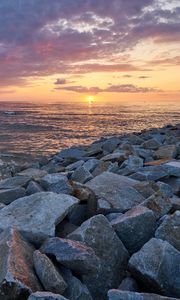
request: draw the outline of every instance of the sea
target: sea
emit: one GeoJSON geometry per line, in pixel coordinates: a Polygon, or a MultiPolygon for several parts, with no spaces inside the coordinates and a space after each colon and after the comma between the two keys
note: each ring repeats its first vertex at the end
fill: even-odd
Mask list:
{"type": "Polygon", "coordinates": [[[148,102],[146,101],[137,103],[132,102],[130,103],[121,102],[111,103],[85,102],[81,103],[71,102],[44,103],[24,102],[8,102],[2,101],[0,104],[0,153],[24,153],[34,155],[42,155],[48,156],[54,154],[67,147],[78,145],[87,145],[100,138],[140,131],[144,129],[160,127],[170,124],[176,124],[180,122],[180,101],[148,102]]]}

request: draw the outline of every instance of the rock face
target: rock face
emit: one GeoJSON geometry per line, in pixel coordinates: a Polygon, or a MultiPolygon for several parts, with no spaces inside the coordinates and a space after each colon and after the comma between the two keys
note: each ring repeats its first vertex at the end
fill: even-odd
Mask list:
{"type": "Polygon", "coordinates": [[[180,262],[180,252],[167,242],[159,239],[153,238],[143,246],[141,250],[132,256],[129,262],[129,269],[131,273],[138,281],[142,283],[144,287],[150,291],[157,293],[163,294],[170,297],[180,297],[180,270],[179,266],[180,262]]]}
{"type": "Polygon", "coordinates": [[[51,293],[52,292],[37,292],[32,294],[31,294],[28,299],[29,300],[68,300],[68,299],[60,295],[51,293]]]}
{"type": "Polygon", "coordinates": [[[173,215],[167,217],[162,223],[156,231],[155,235],[156,237],[157,238],[168,241],[171,245],[173,245],[176,249],[180,251],[180,211],[176,211],[173,215]]]}
{"type": "Polygon", "coordinates": [[[38,244],[45,240],[47,238],[55,235],[55,226],[63,220],[65,216],[69,213],[70,209],[74,207],[78,202],[76,198],[68,195],[62,194],[57,195],[57,194],[50,192],[40,192],[26,197],[20,198],[16,200],[4,209],[0,211],[0,231],[1,231],[15,225],[17,228],[28,240],[38,244]]]}
{"type": "Polygon", "coordinates": [[[15,200],[21,197],[24,197],[26,193],[24,188],[18,187],[17,188],[9,189],[0,190],[0,203],[2,203],[6,205],[9,204],[15,200]]]}
{"type": "Polygon", "coordinates": [[[95,194],[97,198],[100,198],[105,200],[110,203],[112,212],[114,210],[118,210],[119,212],[123,212],[129,209],[130,209],[137,204],[141,203],[144,199],[142,195],[137,192],[133,187],[137,182],[137,181],[128,178],[124,176],[119,175],[108,172],[104,172],[87,183],[86,186],[90,188],[95,194]]]}
{"type": "Polygon", "coordinates": [[[33,268],[33,254],[34,248],[25,241],[15,228],[11,228],[13,229],[3,231],[0,236],[0,254],[1,252],[0,261],[0,299],[11,300],[22,300],[27,298],[29,294],[42,289],[35,274],[33,268]]]}
{"type": "Polygon", "coordinates": [[[41,253],[40,251],[36,250],[33,255],[34,266],[39,279],[45,290],[46,290],[53,293],[59,294],[63,294],[67,287],[67,285],[63,278],[59,273],[51,261],[46,255],[41,253]]]}
{"type": "Polygon", "coordinates": [[[108,294],[108,300],[177,300],[177,298],[171,298],[154,294],[149,294],[133,292],[126,291],[128,292],[117,290],[110,290],[108,294]]]}
{"type": "Polygon", "coordinates": [[[67,239],[56,238],[53,238],[49,239],[42,245],[41,250],[42,252],[52,256],[53,255],[59,263],[68,268],[78,273],[79,274],[84,274],[96,272],[98,269],[99,264],[99,260],[95,254],[92,248],[86,246],[85,244],[67,239]]]}
{"type": "Polygon", "coordinates": [[[142,206],[143,207],[139,206],[132,209],[123,215],[111,221],[112,226],[115,230],[120,239],[123,243],[129,252],[129,253],[133,253],[138,251],[153,235],[155,231],[156,227],[156,219],[154,213],[150,210],[142,206]]]}
{"type": "Polygon", "coordinates": [[[124,271],[126,267],[128,258],[128,254],[125,248],[122,243],[118,238],[114,231],[107,220],[103,215],[97,215],[84,222],[79,228],[69,235],[69,238],[83,242],[92,247],[96,254],[100,260],[100,264],[99,268],[96,273],[92,274],[93,275],[88,274],[82,278],[86,284],[92,295],[96,299],[104,299],[109,288],[113,286],[117,288],[124,275],[124,271]]]}
{"type": "Polygon", "coordinates": [[[72,194],[73,190],[71,186],[68,181],[67,177],[57,173],[58,174],[49,174],[45,176],[41,179],[41,184],[42,186],[45,190],[57,193],[72,194]]]}

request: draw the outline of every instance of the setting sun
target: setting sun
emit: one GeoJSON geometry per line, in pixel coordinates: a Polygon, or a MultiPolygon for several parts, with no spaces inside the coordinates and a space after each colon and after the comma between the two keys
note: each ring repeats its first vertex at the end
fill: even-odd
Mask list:
{"type": "Polygon", "coordinates": [[[87,96],[87,98],[86,98],[89,103],[90,103],[94,102],[95,98],[94,96],[87,96]]]}

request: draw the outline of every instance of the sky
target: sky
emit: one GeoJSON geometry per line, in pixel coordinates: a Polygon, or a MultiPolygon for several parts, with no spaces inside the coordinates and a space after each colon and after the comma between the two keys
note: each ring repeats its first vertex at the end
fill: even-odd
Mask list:
{"type": "Polygon", "coordinates": [[[173,100],[180,101],[180,0],[174,0],[92,0],[0,0],[0,100],[45,101],[116,101],[123,100],[133,102],[134,100],[163,101],[173,100]]]}

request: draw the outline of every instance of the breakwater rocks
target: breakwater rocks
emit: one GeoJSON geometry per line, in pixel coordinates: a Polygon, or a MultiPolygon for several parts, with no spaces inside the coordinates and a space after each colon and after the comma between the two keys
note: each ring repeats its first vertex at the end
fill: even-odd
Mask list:
{"type": "Polygon", "coordinates": [[[169,126],[159,129],[153,129],[137,133],[104,139],[85,147],[73,147],[69,149],[63,150],[50,158],[33,159],[1,155],[0,162],[0,283],[0,299],[7,300],[159,300],[180,299],[180,125],[174,126],[169,126]]]}

